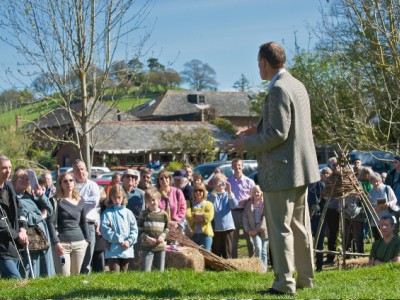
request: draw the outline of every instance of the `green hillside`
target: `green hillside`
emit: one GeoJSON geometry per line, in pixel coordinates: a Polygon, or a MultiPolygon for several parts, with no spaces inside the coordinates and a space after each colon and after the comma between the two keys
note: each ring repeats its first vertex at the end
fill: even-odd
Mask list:
{"type": "MultiPolygon", "coordinates": [[[[57,103],[54,101],[44,101],[38,101],[34,103],[22,106],[20,108],[0,113],[1,128],[8,128],[16,126],[16,116],[22,116],[22,124],[25,124],[33,120],[57,107],[57,103]]],[[[125,97],[118,101],[117,108],[121,111],[127,111],[137,106],[142,104],[151,99],[152,98],[143,98],[125,97]]],[[[105,104],[111,105],[112,101],[106,101],[105,104]]]]}

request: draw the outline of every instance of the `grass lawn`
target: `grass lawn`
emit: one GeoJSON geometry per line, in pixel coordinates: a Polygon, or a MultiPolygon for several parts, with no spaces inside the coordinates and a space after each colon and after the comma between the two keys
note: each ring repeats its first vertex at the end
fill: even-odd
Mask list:
{"type": "MultiPolygon", "coordinates": [[[[158,272],[146,273],[136,271],[123,274],[113,273],[103,273],[65,277],[44,278],[18,281],[14,280],[0,280],[1,287],[0,299],[96,299],[100,298],[117,299],[139,298],[144,299],[167,298],[203,299],[240,298],[272,298],[259,295],[256,290],[269,288],[273,280],[272,272],[261,274],[241,271],[229,272],[205,272],[197,273],[190,270],[176,270],[172,269],[162,273],[158,272]]],[[[400,265],[388,264],[375,267],[360,268],[344,271],[326,271],[315,274],[315,288],[298,290],[295,298],[318,299],[389,299],[399,298],[400,290],[400,265]]],[[[277,298],[290,298],[282,296],[277,298]]]]}
{"type": "MultiPolygon", "coordinates": [[[[65,277],[44,278],[23,280],[0,280],[0,299],[116,299],[151,299],[160,298],[211,299],[244,298],[248,299],[271,298],[262,296],[257,293],[258,290],[269,288],[273,281],[273,271],[263,274],[240,271],[226,272],[194,272],[190,270],[181,270],[169,269],[163,273],[157,272],[147,273],[136,271],[123,274],[119,273],[102,273],[65,277]]],[[[329,268],[319,273],[315,273],[315,289],[298,290],[295,298],[312,299],[392,299],[399,298],[400,292],[400,264],[386,264],[381,266],[358,268],[347,270],[340,270],[329,268]]],[[[247,248],[242,234],[239,243],[239,257],[247,257],[247,248]]],[[[291,298],[285,296],[274,298],[291,298]]]]}

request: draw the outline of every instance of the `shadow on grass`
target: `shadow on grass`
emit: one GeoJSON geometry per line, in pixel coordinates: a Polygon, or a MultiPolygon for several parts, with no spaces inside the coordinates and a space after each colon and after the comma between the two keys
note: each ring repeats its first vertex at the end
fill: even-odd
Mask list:
{"type": "Polygon", "coordinates": [[[144,287],[144,289],[131,289],[123,290],[103,289],[89,290],[85,289],[79,290],[74,290],[73,292],[62,294],[56,294],[52,295],[53,299],[68,299],[91,298],[143,298],[147,299],[166,298],[178,298],[183,296],[179,291],[172,289],[162,289],[155,291],[146,291],[144,287]]]}
{"type": "Polygon", "coordinates": [[[254,290],[249,291],[248,289],[232,288],[220,289],[211,291],[205,295],[203,291],[189,291],[185,293],[182,293],[174,289],[162,289],[154,291],[151,291],[144,289],[135,289],[119,290],[107,289],[85,290],[86,289],[76,290],[72,292],[63,294],[53,294],[52,299],[65,299],[96,298],[120,298],[122,299],[131,298],[158,299],[163,298],[171,299],[175,298],[198,297],[222,298],[234,295],[245,295],[250,296],[258,293],[254,290]]]}

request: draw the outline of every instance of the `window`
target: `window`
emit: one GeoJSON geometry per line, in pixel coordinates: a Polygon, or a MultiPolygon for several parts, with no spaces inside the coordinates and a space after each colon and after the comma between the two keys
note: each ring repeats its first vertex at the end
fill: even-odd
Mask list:
{"type": "Polygon", "coordinates": [[[198,95],[197,102],[197,104],[205,104],[206,103],[205,98],[205,96],[203,95],[198,95]]]}

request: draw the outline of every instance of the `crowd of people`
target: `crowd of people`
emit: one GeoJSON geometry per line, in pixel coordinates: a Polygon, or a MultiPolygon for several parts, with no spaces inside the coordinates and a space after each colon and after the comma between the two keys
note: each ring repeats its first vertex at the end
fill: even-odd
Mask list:
{"type": "MultiPolygon", "coordinates": [[[[362,167],[360,159],[356,157],[352,162],[352,173],[358,183],[359,190],[349,194],[345,197],[343,216],[344,220],[344,229],[342,238],[345,242],[345,249],[347,253],[361,254],[365,252],[364,246],[366,242],[373,238],[374,241],[370,255],[370,264],[374,264],[376,257],[375,253],[377,249],[389,247],[391,254],[386,256],[382,261],[386,262],[391,261],[400,262],[400,242],[398,235],[400,189],[397,182],[400,176],[400,156],[395,156],[393,160],[393,170],[389,172],[390,176],[385,172],[381,174],[374,172],[368,167],[362,167]],[[369,211],[366,204],[371,204],[373,211],[369,211]],[[385,239],[389,231],[392,231],[390,237],[385,239]],[[369,203],[363,203],[366,198],[369,203]],[[373,213],[377,217],[374,221],[373,213]]],[[[342,168],[335,157],[328,159],[327,166],[321,170],[321,180],[315,183],[310,184],[308,190],[308,203],[310,211],[312,231],[316,244],[316,249],[321,251],[316,254],[316,271],[322,271],[324,264],[333,265],[337,248],[338,233],[340,225],[340,199],[323,196],[322,192],[330,177],[341,174],[342,168]],[[323,252],[325,235],[327,239],[327,248],[330,252],[326,256],[326,261],[323,260],[323,252]],[[325,215],[322,213],[326,205],[325,215]],[[318,225],[321,229],[318,235],[318,225]]]]}
{"type": "Polygon", "coordinates": [[[165,262],[166,240],[170,226],[177,228],[199,245],[225,258],[238,257],[234,253],[239,241],[234,239],[234,231],[241,226],[254,244],[256,254],[263,262],[267,271],[267,236],[263,210],[263,199],[261,189],[242,173],[243,163],[238,158],[232,162],[233,174],[229,179],[217,169],[211,186],[205,184],[200,174],[193,174],[192,168],[188,165],[172,174],[164,169],[158,172],[155,185],[151,185],[151,171],[128,169],[121,174],[115,172],[109,185],[103,188],[88,178],[88,173],[85,163],[78,159],[73,163],[72,171],[59,174],[54,185],[50,171],[42,173],[36,185],[31,182],[28,168],[21,166],[17,167],[12,174],[11,162],[6,156],[0,155],[0,205],[1,209],[0,236],[0,273],[2,278],[15,278],[78,274],[106,271],[106,265],[110,271],[123,272],[130,270],[138,270],[149,271],[153,269],[164,271],[165,262]],[[40,227],[44,233],[49,245],[46,249],[29,249],[28,228],[40,227]],[[234,219],[234,210],[239,210],[243,215],[236,226],[234,219]]]}
{"type": "MultiPolygon", "coordinates": [[[[44,172],[40,177],[37,186],[32,186],[27,168],[17,167],[12,174],[10,159],[0,155],[1,210],[0,237],[0,273],[2,278],[15,278],[78,274],[105,271],[106,267],[115,272],[125,272],[129,270],[165,270],[166,239],[170,226],[177,228],[199,245],[223,258],[237,258],[239,229],[243,229],[249,256],[261,259],[265,273],[272,258],[268,257],[269,243],[263,197],[263,192],[258,184],[243,174],[243,162],[239,159],[232,160],[232,176],[226,177],[217,167],[207,184],[188,165],[172,174],[164,169],[158,172],[155,185],[151,185],[151,171],[147,169],[142,171],[127,169],[123,174],[115,173],[109,185],[104,188],[89,179],[85,163],[79,159],[74,162],[73,171],[60,174],[54,186],[50,172],[44,172]],[[48,239],[50,248],[38,251],[27,251],[28,240],[27,229],[39,225],[48,239]]],[[[380,174],[374,173],[368,168],[363,168],[353,161],[355,175],[380,219],[379,223],[367,222],[368,215],[358,194],[347,196],[345,203],[345,227],[346,249],[351,252],[364,253],[364,243],[369,236],[375,239],[369,259],[371,264],[390,261],[400,262],[400,241],[397,236],[399,218],[397,201],[400,191],[398,185],[400,170],[400,157],[396,156],[393,161],[394,170],[387,175],[384,184],[380,174]]],[[[328,159],[328,167],[322,169],[320,181],[308,185],[308,203],[312,230],[318,250],[323,250],[326,235],[328,250],[335,251],[339,226],[338,199],[327,199],[321,195],[329,177],[342,171],[335,157],[328,159]],[[319,225],[321,234],[316,236],[319,225]],[[326,214],[322,215],[326,205],[326,214]]],[[[331,264],[335,256],[330,252],[323,261],[323,253],[317,252],[316,257],[316,270],[321,271],[324,264],[331,264]]]]}

